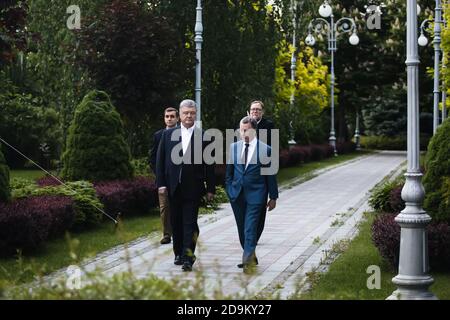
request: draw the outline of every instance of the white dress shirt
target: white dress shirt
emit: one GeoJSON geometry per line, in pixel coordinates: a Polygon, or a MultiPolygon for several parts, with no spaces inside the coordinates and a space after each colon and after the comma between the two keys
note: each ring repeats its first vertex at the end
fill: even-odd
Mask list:
{"type": "MultiPolygon", "coordinates": [[[[245,170],[251,162],[252,157],[254,152],[256,148],[257,143],[257,139],[255,138],[253,138],[253,140],[249,142],[248,152],[247,163],[245,167],[245,170]]],[[[243,139],[243,144],[241,156],[242,162],[244,161],[245,147],[246,142],[243,139]]]]}
{"type": "Polygon", "coordinates": [[[194,125],[189,128],[184,127],[182,123],[181,126],[181,133],[182,143],[183,155],[185,154],[189,146],[191,139],[192,135],[195,125],[194,125]]]}

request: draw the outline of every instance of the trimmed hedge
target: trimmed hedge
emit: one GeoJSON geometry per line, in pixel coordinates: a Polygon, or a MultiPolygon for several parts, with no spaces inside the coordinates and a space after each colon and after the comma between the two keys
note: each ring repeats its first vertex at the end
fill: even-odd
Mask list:
{"type": "Polygon", "coordinates": [[[88,227],[98,226],[102,219],[102,214],[103,206],[99,199],[96,196],[95,190],[90,182],[84,181],[78,181],[74,182],[67,182],[66,185],[41,187],[33,184],[20,189],[14,190],[13,193],[14,198],[26,198],[31,196],[54,195],[71,196],[74,201],[74,210],[76,215],[73,229],[79,230],[88,227]]]}
{"type": "Polygon", "coordinates": [[[56,236],[62,233],[73,225],[75,217],[75,213],[73,209],[73,201],[70,197],[64,196],[37,196],[24,199],[17,199],[7,204],[0,204],[0,252],[2,255],[14,253],[16,249],[27,250],[35,249],[44,241],[50,237],[56,236]]]}
{"type": "Polygon", "coordinates": [[[0,202],[6,202],[10,201],[11,195],[10,191],[9,178],[9,168],[6,163],[6,161],[0,147],[0,202]]]}
{"type": "Polygon", "coordinates": [[[137,177],[132,180],[121,180],[95,183],[94,186],[97,195],[100,200],[105,206],[105,210],[108,214],[115,215],[119,212],[124,215],[134,215],[137,213],[146,213],[153,207],[157,206],[158,202],[157,197],[157,187],[153,180],[147,177],[137,177]]]}
{"type": "MultiPolygon", "coordinates": [[[[36,184],[41,187],[56,186],[58,186],[62,184],[57,180],[51,176],[47,175],[45,176],[40,178],[36,180],[36,184]]],[[[57,178],[61,181],[63,180],[61,179],[57,178]]]]}
{"type": "Polygon", "coordinates": [[[405,207],[405,203],[403,199],[401,197],[401,193],[403,188],[403,184],[401,185],[396,186],[390,191],[389,196],[389,206],[391,209],[390,213],[391,212],[398,213],[402,211],[405,207]]]}
{"type": "Polygon", "coordinates": [[[430,142],[425,162],[425,173],[423,182],[426,193],[424,201],[424,207],[433,219],[437,220],[450,222],[450,121],[448,118],[444,123],[439,126],[437,131],[430,142]]]}
{"type": "MultiPolygon", "coordinates": [[[[372,240],[379,251],[381,256],[386,259],[393,268],[397,268],[399,261],[400,235],[400,227],[395,220],[396,214],[379,214],[372,225],[372,240]]],[[[448,270],[450,263],[450,228],[448,223],[443,223],[433,222],[427,227],[428,237],[428,242],[429,260],[431,268],[438,269],[448,270]]]]}
{"type": "MultiPolygon", "coordinates": [[[[157,207],[157,187],[150,177],[137,177],[132,180],[126,180],[99,182],[94,185],[87,181],[65,182],[66,185],[40,187],[28,180],[22,179],[13,179],[13,185],[19,188],[13,190],[13,202],[0,205],[0,251],[6,255],[14,253],[16,249],[28,250],[37,248],[41,243],[49,238],[69,230],[77,230],[98,225],[102,221],[103,215],[100,210],[104,210],[108,213],[114,215],[119,212],[126,215],[147,213],[153,207],[157,207]]],[[[42,179],[41,184],[52,184],[53,179],[42,179]]]]}
{"type": "MultiPolygon", "coordinates": [[[[362,147],[367,149],[386,150],[407,150],[407,139],[406,134],[402,136],[361,136],[361,143],[360,141],[362,147]]],[[[421,133],[420,138],[420,150],[426,150],[430,140],[430,136],[421,133]]]]}
{"type": "Polygon", "coordinates": [[[64,165],[62,172],[62,177],[67,180],[74,181],[78,180],[99,181],[107,181],[119,179],[128,179],[133,177],[133,168],[131,164],[131,157],[129,148],[125,140],[125,134],[121,118],[119,114],[115,109],[110,100],[109,96],[104,92],[95,90],[88,93],[77,107],[75,111],[74,118],[70,126],[67,141],[67,146],[62,158],[64,165]]]}

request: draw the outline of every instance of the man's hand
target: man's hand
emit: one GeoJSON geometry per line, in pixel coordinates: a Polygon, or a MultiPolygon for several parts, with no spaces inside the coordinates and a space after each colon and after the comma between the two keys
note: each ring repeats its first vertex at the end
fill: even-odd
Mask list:
{"type": "Polygon", "coordinates": [[[212,202],[212,201],[214,198],[214,194],[209,192],[208,192],[206,197],[208,202],[212,202]]]}
{"type": "Polygon", "coordinates": [[[268,211],[269,211],[273,210],[276,206],[276,199],[270,199],[268,203],[267,204],[268,211]]]}
{"type": "Polygon", "coordinates": [[[163,186],[163,187],[158,188],[158,193],[161,194],[165,194],[167,191],[167,187],[163,186]]]}

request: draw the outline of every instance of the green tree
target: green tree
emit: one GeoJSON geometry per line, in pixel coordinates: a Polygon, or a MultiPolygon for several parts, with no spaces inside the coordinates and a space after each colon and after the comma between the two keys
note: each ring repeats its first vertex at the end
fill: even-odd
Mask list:
{"type": "MultiPolygon", "coordinates": [[[[6,78],[4,73],[0,72],[0,136],[10,144],[25,154],[32,159],[43,164],[46,156],[55,158],[57,154],[44,154],[42,149],[46,146],[55,153],[59,132],[58,128],[59,118],[57,113],[54,109],[45,107],[41,98],[35,97],[28,93],[23,93],[6,78]]],[[[26,161],[24,157],[12,149],[8,148],[4,152],[7,162],[11,168],[22,168],[26,161]]]]}
{"type": "Polygon", "coordinates": [[[16,0],[5,0],[0,3],[0,68],[13,62],[18,51],[23,51],[26,47],[26,43],[27,33],[25,27],[26,18],[27,14],[26,9],[26,5],[24,2],[16,0]]]}
{"type": "Polygon", "coordinates": [[[185,70],[183,55],[184,45],[180,36],[172,24],[172,19],[158,14],[152,7],[143,2],[134,0],[113,0],[91,15],[85,17],[84,23],[89,27],[83,28],[77,32],[77,40],[80,46],[76,48],[77,61],[81,67],[87,69],[98,88],[108,93],[124,120],[129,143],[135,156],[147,154],[152,126],[161,125],[162,113],[165,107],[178,104],[179,94],[183,90],[185,70]]]}
{"type": "Polygon", "coordinates": [[[1,144],[0,147],[0,202],[5,202],[9,201],[11,196],[10,192],[9,179],[9,168],[7,165],[1,149],[1,144]]]}
{"type": "Polygon", "coordinates": [[[125,135],[122,122],[120,116],[112,104],[108,95],[104,92],[95,90],[88,93],[76,109],[73,120],[70,127],[67,142],[67,148],[63,156],[63,165],[62,175],[65,179],[75,180],[101,181],[119,179],[127,179],[132,177],[133,173],[129,148],[125,141],[125,135]]]}
{"type": "Polygon", "coordinates": [[[290,76],[291,58],[293,47],[284,40],[279,44],[279,53],[276,62],[276,79],[274,88],[275,94],[275,118],[277,122],[277,127],[280,128],[280,139],[282,146],[287,146],[290,134],[290,126],[291,120],[295,134],[295,140],[299,143],[323,142],[325,138],[326,132],[322,126],[322,122],[321,118],[323,111],[329,104],[329,86],[328,67],[322,64],[321,60],[313,55],[313,50],[301,43],[300,49],[296,54],[297,61],[295,83],[292,83],[290,76]],[[292,90],[295,90],[295,103],[292,109],[290,105],[290,101],[292,90]]]}
{"type": "Polygon", "coordinates": [[[426,193],[424,203],[424,207],[434,219],[441,220],[446,220],[450,222],[450,120],[448,119],[439,126],[437,131],[431,140],[429,145],[425,163],[425,173],[423,182],[426,193]]]}
{"type": "MultiPolygon", "coordinates": [[[[276,0],[272,6],[268,6],[266,0],[254,0],[250,1],[234,0],[225,1],[205,0],[203,4],[203,22],[204,26],[202,60],[202,117],[205,127],[214,127],[222,129],[236,127],[239,120],[247,111],[251,100],[257,99],[265,101],[266,112],[269,117],[273,117],[274,103],[275,62],[278,54],[277,44],[283,37],[282,25],[287,19],[287,15],[283,16],[278,8],[289,1],[276,0]]],[[[184,67],[188,70],[185,87],[187,96],[194,97],[195,75],[195,52],[194,31],[196,8],[196,1],[172,0],[168,1],[157,1],[159,10],[163,15],[174,18],[176,28],[183,36],[189,63],[184,67]]]]}
{"type": "MultiPolygon", "coordinates": [[[[368,3],[364,0],[344,0],[339,3],[333,2],[333,12],[335,16],[335,21],[343,16],[354,18],[357,24],[360,42],[357,46],[353,46],[347,41],[349,34],[340,34],[337,45],[338,49],[335,56],[335,64],[336,82],[340,90],[336,110],[338,139],[347,140],[354,134],[355,118],[357,112],[363,115],[361,130],[373,133],[382,131],[397,135],[404,132],[404,119],[403,115],[406,110],[406,43],[405,39],[406,29],[406,1],[399,2],[394,0],[383,1],[386,5],[381,16],[381,29],[368,30],[366,23],[366,19],[360,14],[365,12],[364,6],[368,3]],[[394,116],[399,116],[398,122],[391,121],[394,116]]],[[[419,101],[422,113],[429,113],[432,109],[432,81],[427,74],[427,66],[433,66],[433,47],[420,48],[419,88],[422,94],[419,101]]],[[[418,19],[419,23],[433,12],[428,8],[434,8],[434,1],[421,1],[422,13],[418,19]]],[[[321,52],[327,52],[325,58],[329,61],[326,39],[318,41],[317,45],[321,52]]],[[[425,122],[421,129],[430,128],[425,122]]]]}
{"type": "MultiPolygon", "coordinates": [[[[76,57],[75,52],[79,45],[75,36],[75,30],[71,30],[66,26],[69,15],[66,11],[69,6],[75,4],[79,6],[81,11],[81,29],[87,28],[84,18],[97,10],[100,5],[110,0],[79,0],[75,2],[71,0],[28,0],[27,21],[26,25],[30,35],[28,39],[28,50],[25,56],[29,91],[43,99],[43,104],[58,111],[61,117],[62,142],[66,141],[67,131],[73,116],[74,109],[92,86],[92,82],[87,72],[75,63],[76,57]]],[[[64,149],[62,145],[59,149],[64,149]]]]}

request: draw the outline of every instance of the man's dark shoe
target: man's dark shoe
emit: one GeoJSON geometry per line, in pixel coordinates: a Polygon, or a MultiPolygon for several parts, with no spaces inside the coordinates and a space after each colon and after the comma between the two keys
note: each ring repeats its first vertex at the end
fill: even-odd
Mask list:
{"type": "Polygon", "coordinates": [[[183,271],[186,272],[192,271],[192,263],[189,261],[184,261],[182,268],[183,271]]]}
{"type": "Polygon", "coordinates": [[[251,275],[256,273],[256,265],[252,263],[250,264],[244,264],[243,267],[243,271],[246,275],[247,274],[251,275]]]}
{"type": "Polygon", "coordinates": [[[167,235],[166,235],[160,240],[160,244],[169,244],[171,241],[171,237],[167,235]]]}
{"type": "MultiPolygon", "coordinates": [[[[243,268],[244,266],[244,264],[242,263],[240,263],[236,266],[239,268],[243,268]]],[[[257,258],[255,255],[255,260],[254,261],[255,265],[258,265],[259,263],[257,258]]]]}
{"type": "Polygon", "coordinates": [[[182,257],[180,255],[176,255],[178,256],[175,256],[174,264],[177,265],[182,265],[183,263],[182,257]]]}

